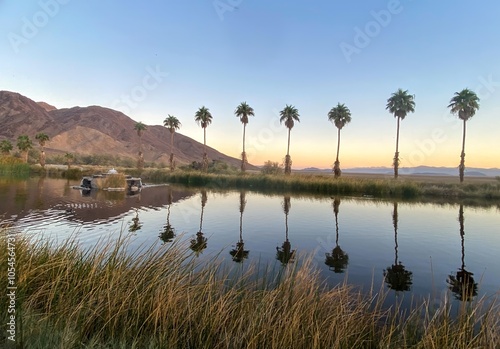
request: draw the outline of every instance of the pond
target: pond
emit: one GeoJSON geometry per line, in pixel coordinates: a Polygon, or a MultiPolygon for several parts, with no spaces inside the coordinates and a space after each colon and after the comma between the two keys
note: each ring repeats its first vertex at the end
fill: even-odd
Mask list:
{"type": "Polygon", "coordinates": [[[367,289],[389,288],[387,303],[403,297],[408,305],[412,298],[430,297],[432,302],[439,303],[446,297],[453,298],[455,303],[500,294],[500,268],[498,264],[498,254],[500,250],[500,210],[498,205],[471,206],[464,204],[405,202],[359,197],[333,197],[286,194],[282,195],[236,190],[209,190],[170,185],[147,185],[139,195],[128,196],[123,192],[94,191],[87,193],[71,188],[79,182],[48,178],[32,178],[28,180],[0,180],[0,216],[2,222],[14,225],[21,233],[36,234],[59,241],[75,235],[84,246],[91,246],[103,238],[115,238],[125,231],[133,234],[132,246],[137,248],[156,244],[160,247],[179,239],[191,247],[196,257],[202,260],[218,258],[227,266],[243,269],[253,266],[272,266],[278,268],[310,258],[324,280],[331,286],[345,282],[367,289]],[[462,293],[462,285],[470,285],[467,293],[462,293]]]}

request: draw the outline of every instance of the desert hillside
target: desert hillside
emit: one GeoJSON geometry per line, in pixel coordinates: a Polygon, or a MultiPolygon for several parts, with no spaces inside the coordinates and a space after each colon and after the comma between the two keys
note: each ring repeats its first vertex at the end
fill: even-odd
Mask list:
{"type": "MultiPolygon", "coordinates": [[[[26,134],[34,140],[34,136],[39,132],[43,132],[50,136],[50,140],[46,146],[47,155],[70,152],[85,155],[103,154],[136,159],[139,141],[139,137],[134,129],[136,122],[126,115],[118,111],[98,106],[78,107],[59,109],[45,102],[36,102],[17,93],[6,91],[0,91],[0,140],[9,139],[14,145],[19,135],[26,134]]],[[[145,160],[159,162],[168,163],[170,148],[170,133],[165,127],[158,125],[148,125],[142,136],[142,141],[145,160]]],[[[177,132],[174,139],[174,153],[178,164],[189,163],[201,160],[203,152],[203,144],[177,132]]],[[[226,155],[212,148],[207,147],[208,157],[212,160],[219,160],[238,167],[240,160],[226,155]]]]}

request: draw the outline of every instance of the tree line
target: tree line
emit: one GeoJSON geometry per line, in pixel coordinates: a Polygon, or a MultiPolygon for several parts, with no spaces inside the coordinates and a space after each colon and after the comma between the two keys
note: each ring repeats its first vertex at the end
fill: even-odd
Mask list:
{"type": "MultiPolygon", "coordinates": [[[[464,181],[465,163],[466,122],[474,116],[479,107],[479,99],[475,92],[466,88],[454,94],[449,103],[450,112],[463,121],[463,133],[459,169],[460,182],[464,181]]],[[[400,88],[387,99],[386,109],[397,119],[396,142],[396,147],[393,159],[394,178],[398,178],[398,173],[400,161],[399,154],[399,139],[400,123],[410,113],[415,113],[415,95],[411,95],[408,91],[400,88]]],[[[340,147],[340,137],[342,128],[351,122],[351,112],[345,104],[340,102],[328,112],[327,116],[337,129],[337,148],[335,162],[332,170],[335,177],[340,177],[341,173],[339,157],[340,147]]],[[[287,105],[280,113],[280,123],[285,125],[288,129],[287,148],[284,163],[284,171],[287,176],[291,173],[292,163],[290,152],[290,133],[296,122],[300,122],[300,113],[293,105],[287,105]]],[[[245,172],[248,163],[245,148],[245,137],[246,127],[251,116],[255,116],[255,110],[243,101],[233,112],[243,125],[243,137],[241,159],[241,171],[245,172]]],[[[204,131],[204,150],[202,160],[202,169],[206,172],[208,165],[208,159],[206,151],[206,129],[211,123],[213,118],[208,108],[202,106],[195,112],[195,121],[204,131]]],[[[170,168],[174,170],[175,166],[173,148],[173,142],[175,131],[181,128],[181,122],[175,116],[169,115],[164,121],[164,126],[168,128],[171,134],[170,168]]],[[[141,121],[135,125],[139,138],[139,168],[141,165],[142,153],[141,136],[146,127],[141,121]]]]}
{"type": "MultiPolygon", "coordinates": [[[[463,121],[463,133],[459,169],[460,182],[464,181],[465,163],[466,122],[474,116],[479,107],[479,99],[476,93],[466,88],[454,94],[449,103],[450,112],[463,121]]],[[[415,95],[411,95],[408,91],[400,88],[387,99],[386,109],[397,119],[396,140],[396,147],[393,159],[394,178],[398,178],[398,171],[400,162],[399,153],[399,139],[400,123],[410,113],[415,113],[415,95]]],[[[341,129],[351,122],[351,112],[345,104],[340,102],[327,113],[328,120],[332,122],[337,129],[337,147],[335,160],[332,171],[335,177],[341,177],[341,171],[339,158],[341,129]]],[[[284,171],[287,176],[291,173],[292,161],[290,154],[290,142],[291,130],[300,119],[299,111],[292,105],[287,104],[284,109],[280,111],[280,123],[285,125],[288,129],[287,150],[284,161],[284,171]]],[[[245,173],[248,163],[245,148],[245,141],[246,127],[251,117],[256,115],[254,109],[245,102],[241,102],[234,111],[235,116],[238,117],[243,126],[243,135],[241,159],[241,171],[245,173]]],[[[203,130],[204,147],[201,162],[201,170],[207,171],[209,163],[206,148],[206,130],[214,118],[207,107],[202,106],[195,113],[194,120],[203,130]]],[[[170,170],[175,170],[176,164],[174,157],[174,136],[176,131],[180,129],[182,125],[178,118],[169,114],[162,124],[170,131],[171,152],[169,159],[170,170]]],[[[142,134],[148,128],[143,122],[137,122],[134,127],[139,139],[139,147],[137,167],[141,171],[144,166],[144,159],[142,147],[142,134]]],[[[27,135],[20,135],[17,140],[17,146],[27,163],[29,150],[33,148],[33,143],[27,135]]],[[[49,141],[49,137],[43,133],[38,133],[35,137],[41,148],[39,159],[40,164],[44,169],[45,163],[45,144],[49,141]]],[[[3,139],[0,143],[0,152],[7,156],[13,148],[12,142],[3,139]]],[[[71,153],[67,153],[64,155],[69,168],[76,157],[71,153]]]]}

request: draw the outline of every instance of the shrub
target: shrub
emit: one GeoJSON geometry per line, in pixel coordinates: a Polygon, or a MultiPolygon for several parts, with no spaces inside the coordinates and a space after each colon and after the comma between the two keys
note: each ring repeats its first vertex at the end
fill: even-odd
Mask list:
{"type": "Polygon", "coordinates": [[[279,174],[283,173],[283,166],[277,162],[273,162],[269,160],[265,162],[261,170],[261,173],[264,174],[279,174]]]}

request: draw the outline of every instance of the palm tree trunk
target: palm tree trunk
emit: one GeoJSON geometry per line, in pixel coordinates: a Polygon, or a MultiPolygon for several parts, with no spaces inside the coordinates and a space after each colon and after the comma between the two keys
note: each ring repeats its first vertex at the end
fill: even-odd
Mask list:
{"type": "Polygon", "coordinates": [[[206,127],[203,128],[204,132],[204,152],[203,156],[202,167],[204,171],[207,171],[208,167],[208,159],[206,149],[206,127]]]}
{"type": "Polygon", "coordinates": [[[464,230],[464,208],[463,204],[461,204],[459,210],[459,216],[460,232],[461,240],[462,256],[461,260],[462,264],[461,269],[463,270],[465,267],[465,257],[464,238],[465,233],[464,230]]]}
{"type": "Polygon", "coordinates": [[[337,150],[336,159],[334,164],[333,173],[334,171],[334,176],[337,178],[341,176],[340,164],[339,159],[340,140],[340,128],[338,128],[338,139],[337,150]]]}
{"type": "Polygon", "coordinates": [[[340,127],[338,130],[338,140],[337,149],[336,160],[338,163],[339,159],[339,155],[340,141],[340,127]]]}
{"type": "Polygon", "coordinates": [[[288,132],[288,139],[287,152],[287,156],[289,156],[290,140],[290,133],[291,129],[289,129],[288,132]]]}
{"type": "Polygon", "coordinates": [[[462,143],[461,160],[459,167],[459,172],[460,182],[462,183],[464,180],[465,160],[465,149],[466,129],[466,120],[463,120],[463,139],[462,143]]]}
{"type": "Polygon", "coordinates": [[[244,173],[246,169],[246,160],[245,143],[245,137],[246,125],[247,124],[243,123],[244,126],[243,131],[243,147],[242,158],[241,169],[244,173]]]}
{"type": "Polygon", "coordinates": [[[396,150],[393,162],[394,168],[394,178],[397,179],[398,177],[399,157],[399,152],[398,148],[399,144],[399,139],[400,121],[400,117],[397,117],[397,131],[396,146],[396,150]]]}
{"type": "Polygon", "coordinates": [[[173,166],[174,160],[173,144],[174,138],[174,132],[171,132],[171,146],[170,163],[170,167],[172,171],[174,168],[174,164],[173,166]]]}
{"type": "Polygon", "coordinates": [[[289,127],[288,132],[288,137],[287,150],[287,154],[285,158],[285,170],[284,168],[285,175],[290,175],[291,173],[291,158],[289,154],[290,142],[290,133],[291,129],[289,127]]]}

